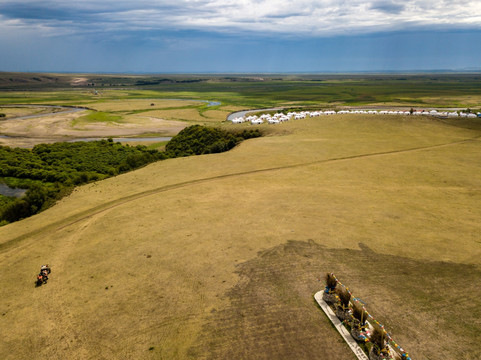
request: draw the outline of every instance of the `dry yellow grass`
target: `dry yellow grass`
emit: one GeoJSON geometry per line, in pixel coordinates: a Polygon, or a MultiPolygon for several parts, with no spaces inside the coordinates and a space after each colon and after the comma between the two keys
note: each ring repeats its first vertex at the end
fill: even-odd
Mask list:
{"type": "Polygon", "coordinates": [[[464,96],[434,97],[422,97],[421,100],[428,104],[438,104],[446,106],[452,106],[452,104],[463,104],[468,106],[472,106],[478,109],[481,102],[481,96],[477,95],[464,95],[464,96]]]}
{"type": "Polygon", "coordinates": [[[198,108],[189,108],[185,109],[160,110],[150,111],[142,114],[148,116],[169,120],[192,121],[206,121],[199,113],[198,108]]]}
{"type": "Polygon", "coordinates": [[[334,116],[288,122],[269,129],[271,136],[249,140],[227,153],[163,161],[115,178],[83,186],[52,208],[29,219],[0,228],[0,263],[5,271],[0,292],[0,327],[5,330],[0,350],[2,358],[203,358],[247,358],[260,357],[293,358],[354,359],[312,299],[312,294],[323,287],[315,278],[326,271],[334,271],[368,303],[370,311],[396,331],[398,342],[416,358],[451,358],[474,359],[481,356],[475,340],[479,330],[479,308],[468,302],[446,303],[445,294],[450,301],[460,300],[452,274],[463,273],[463,286],[480,297],[480,290],[470,285],[481,273],[480,225],[481,211],[481,132],[428,119],[373,116],[334,116]],[[36,270],[46,261],[53,267],[50,283],[37,289],[32,286],[36,270]],[[454,320],[449,305],[457,307],[454,320]]]}
{"type": "Polygon", "coordinates": [[[225,121],[230,112],[229,111],[217,110],[208,110],[204,112],[203,111],[203,116],[202,120],[217,123],[224,121],[225,121]]]}

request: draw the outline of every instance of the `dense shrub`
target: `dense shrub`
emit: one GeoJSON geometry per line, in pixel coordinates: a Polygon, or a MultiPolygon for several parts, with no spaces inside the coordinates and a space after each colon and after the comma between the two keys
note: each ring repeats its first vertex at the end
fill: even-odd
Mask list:
{"type": "Polygon", "coordinates": [[[67,143],[42,144],[35,146],[32,150],[0,146],[0,177],[9,177],[41,180],[46,182],[77,183],[83,183],[96,179],[100,179],[130,170],[165,157],[164,155],[155,150],[149,150],[143,146],[131,147],[105,140],[100,141],[67,143]]]}
{"type": "Polygon", "coordinates": [[[51,186],[43,186],[39,184],[33,184],[27,191],[24,197],[20,199],[15,199],[4,206],[3,210],[0,214],[0,221],[3,220],[10,222],[16,221],[30,216],[35,214],[51,205],[57,199],[67,190],[60,184],[58,184],[51,186]]]}
{"type": "Polygon", "coordinates": [[[262,136],[258,129],[252,130],[247,130],[237,133],[229,132],[225,130],[198,125],[194,125],[184,129],[167,143],[165,151],[168,157],[177,157],[215,153],[227,151],[231,149],[244,139],[262,136]]]}
{"type": "Polygon", "coordinates": [[[19,179],[21,187],[27,187],[28,191],[23,198],[9,201],[3,201],[0,208],[0,220],[11,222],[33,215],[51,204],[64,192],[70,187],[101,179],[137,168],[151,162],[164,158],[165,155],[155,150],[150,150],[142,146],[133,147],[121,145],[110,140],[68,143],[42,144],[35,146],[32,150],[0,146],[0,178],[19,179]]]}
{"type": "Polygon", "coordinates": [[[0,194],[0,209],[2,209],[6,207],[6,206],[14,201],[17,198],[9,196],[5,196],[0,194]]]}
{"type": "Polygon", "coordinates": [[[1,215],[2,221],[13,222],[27,217],[32,215],[29,205],[24,199],[18,199],[6,206],[1,215]]]}

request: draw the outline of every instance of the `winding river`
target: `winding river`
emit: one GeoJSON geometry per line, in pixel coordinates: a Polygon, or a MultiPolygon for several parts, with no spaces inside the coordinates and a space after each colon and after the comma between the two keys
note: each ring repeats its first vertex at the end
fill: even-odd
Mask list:
{"type": "MultiPolygon", "coordinates": [[[[10,120],[21,120],[39,118],[59,115],[60,114],[65,114],[78,112],[88,110],[93,110],[87,107],[77,106],[45,105],[40,104],[11,104],[7,105],[1,105],[1,107],[13,107],[18,108],[18,107],[46,109],[53,109],[57,110],[43,113],[14,117],[7,119],[10,120]]],[[[137,137],[119,137],[113,138],[114,141],[119,142],[158,142],[169,141],[172,137],[137,137]]],[[[160,100],[194,101],[197,102],[207,103],[207,107],[219,106],[222,102],[209,100],[193,99],[146,99],[151,101],[160,100]]],[[[68,137],[64,140],[53,140],[56,141],[66,141],[70,142],[83,141],[94,141],[108,138],[109,136],[105,136],[103,137],[95,137],[89,138],[85,137],[68,139],[68,137]]],[[[6,139],[8,140],[24,138],[26,137],[19,137],[0,134],[0,139],[6,139]]],[[[45,141],[50,142],[46,137],[45,141]]],[[[24,144],[19,146],[25,146],[24,144]]],[[[30,147],[28,144],[26,147],[30,147]]]]}
{"type": "Polygon", "coordinates": [[[29,115],[9,118],[8,120],[18,120],[34,118],[43,117],[61,114],[72,113],[87,110],[89,109],[85,107],[63,106],[55,105],[1,105],[1,107],[12,107],[19,108],[17,107],[34,108],[43,108],[56,109],[60,109],[60,111],[50,112],[46,113],[29,115]]]}
{"type": "MultiPolygon", "coordinates": [[[[1,105],[1,107],[12,107],[19,108],[17,107],[33,108],[43,108],[58,109],[61,111],[57,111],[39,114],[35,114],[23,116],[9,118],[9,120],[19,120],[26,119],[43,117],[61,114],[73,113],[86,110],[93,110],[87,107],[77,106],[46,105],[37,105],[29,104],[25,105],[21,104],[14,104],[10,105],[1,105]]],[[[148,99],[151,100],[167,100],[190,101],[194,101],[207,103],[208,108],[209,107],[221,105],[221,102],[217,101],[204,100],[194,99],[148,99]]]]}

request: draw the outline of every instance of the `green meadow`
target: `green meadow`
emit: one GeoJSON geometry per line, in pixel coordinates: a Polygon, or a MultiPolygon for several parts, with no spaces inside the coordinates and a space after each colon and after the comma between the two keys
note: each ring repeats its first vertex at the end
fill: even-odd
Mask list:
{"type": "Polygon", "coordinates": [[[0,90],[9,90],[0,97],[0,103],[43,103],[84,104],[111,99],[140,99],[159,98],[168,99],[175,98],[220,101],[225,105],[243,106],[256,108],[290,104],[305,105],[335,105],[342,104],[355,105],[378,104],[392,104],[412,106],[463,107],[479,107],[481,74],[449,74],[399,75],[368,74],[362,75],[254,75],[233,76],[225,75],[176,75],[148,76],[78,75],[86,78],[84,85],[71,85],[77,75],[54,74],[46,78],[56,78],[57,82],[32,80],[41,77],[27,74],[23,75],[22,81],[8,81],[13,76],[21,77],[19,74],[0,73],[0,90]]]}

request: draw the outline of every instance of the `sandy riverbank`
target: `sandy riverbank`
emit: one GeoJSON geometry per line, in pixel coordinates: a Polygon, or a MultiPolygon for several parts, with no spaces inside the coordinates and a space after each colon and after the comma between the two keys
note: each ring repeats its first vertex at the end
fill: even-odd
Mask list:
{"type": "Polygon", "coordinates": [[[15,147],[32,147],[36,144],[70,140],[77,138],[116,137],[138,136],[144,134],[150,134],[154,133],[166,136],[173,136],[186,126],[184,122],[145,116],[138,116],[127,121],[119,122],[106,122],[76,123],[75,120],[86,114],[86,110],[74,113],[67,113],[53,114],[46,116],[23,119],[8,119],[0,122],[0,145],[15,147]]]}

